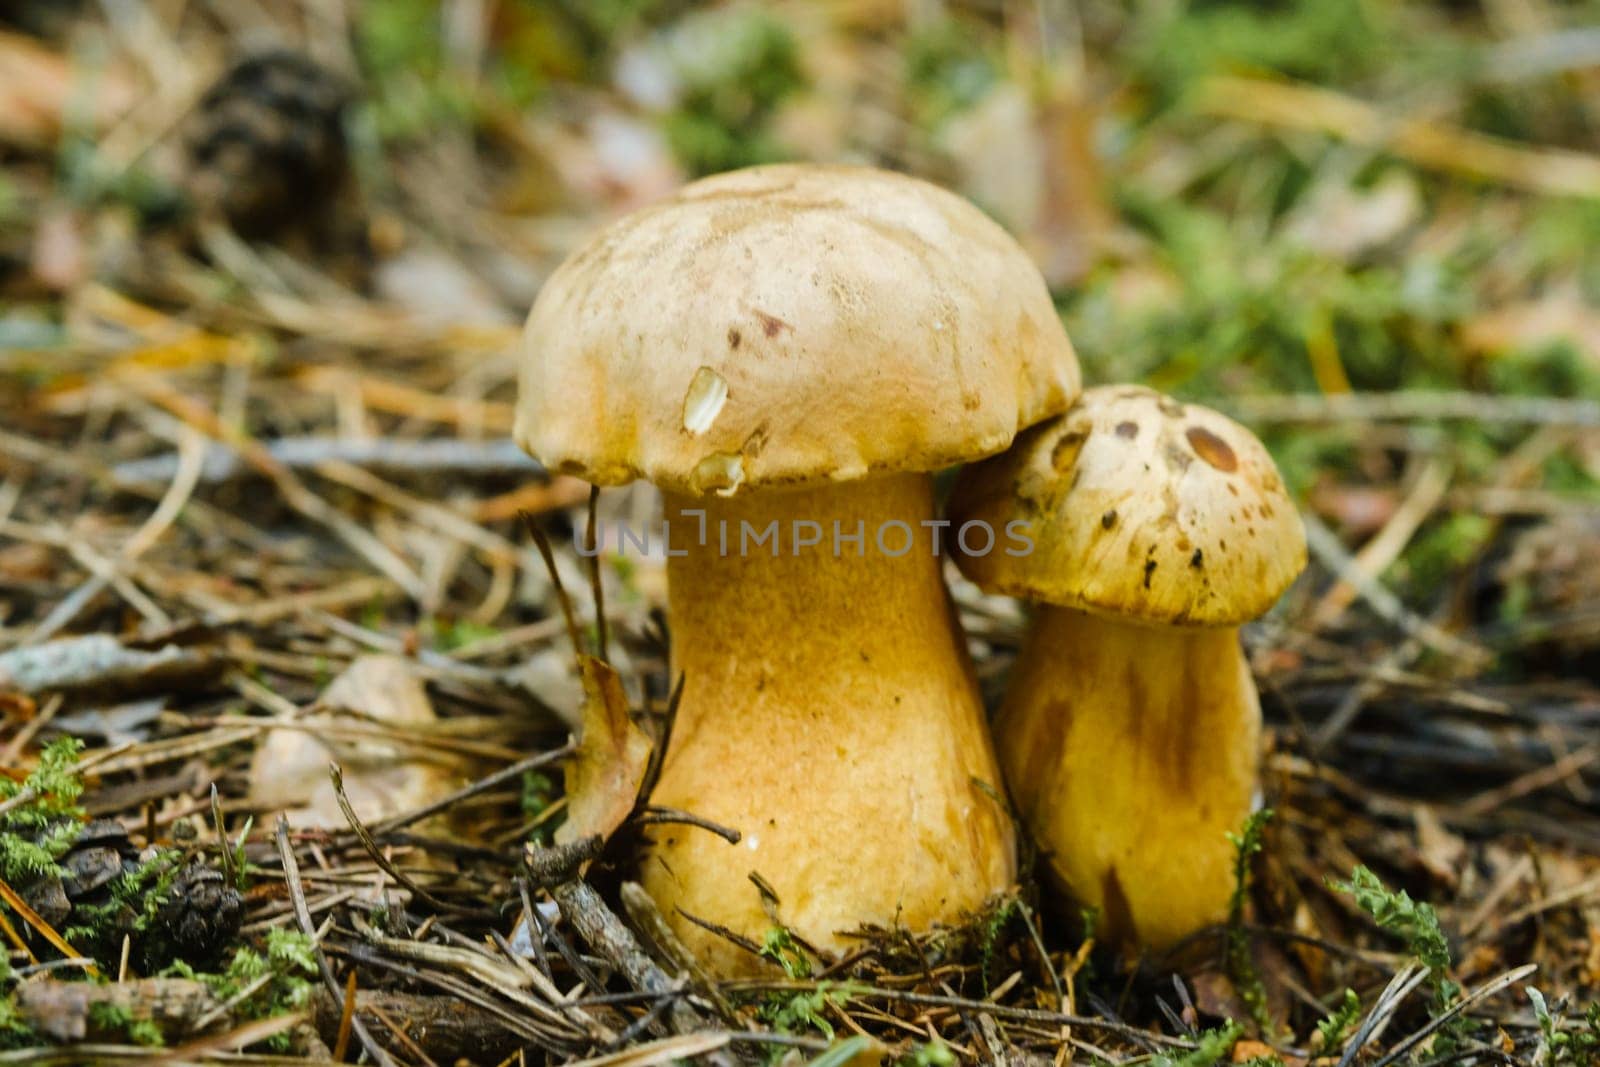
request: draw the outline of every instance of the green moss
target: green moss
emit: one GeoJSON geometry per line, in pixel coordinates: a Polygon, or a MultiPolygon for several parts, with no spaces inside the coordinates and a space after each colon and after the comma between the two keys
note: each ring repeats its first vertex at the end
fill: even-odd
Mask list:
{"type": "Polygon", "coordinates": [[[439,650],[449,652],[485,639],[495,637],[501,632],[498,627],[466,620],[450,620],[440,619],[435,621],[435,630],[434,643],[439,650]]]}
{"type": "Polygon", "coordinates": [[[1415,599],[1434,595],[1480,553],[1496,530],[1494,521],[1484,516],[1468,513],[1455,513],[1443,517],[1425,526],[1409,546],[1403,558],[1396,566],[1396,577],[1415,599]]]}
{"type": "Polygon", "coordinates": [[[1531,985],[1525,988],[1533,1008],[1547,1057],[1544,1061],[1549,1067],[1590,1067],[1600,1061],[1600,1004],[1593,1004],[1587,1010],[1582,1028],[1572,1029],[1563,1026],[1563,1005],[1559,1003],[1552,1009],[1541,991],[1531,985]]]}
{"type": "MultiPolygon", "coordinates": [[[[42,1040],[23,1020],[16,1007],[14,996],[11,992],[0,993],[0,1050],[14,1050],[28,1048],[43,1044],[42,1040]]],[[[0,966],[9,972],[9,964],[5,961],[4,954],[0,952],[0,966]]],[[[4,980],[7,976],[0,973],[0,980],[4,980]]]]}
{"type": "Polygon", "coordinates": [[[62,931],[63,937],[76,948],[93,956],[102,962],[113,962],[119,953],[122,937],[130,935],[137,940],[151,928],[161,907],[168,902],[172,885],[184,862],[183,852],[175,849],[164,849],[143,864],[118,876],[108,884],[108,896],[103,904],[75,904],[72,913],[72,924],[62,931]]]}
{"type": "Polygon", "coordinates": [[[1340,1004],[1318,1023],[1316,1029],[1317,1037],[1312,1047],[1328,1055],[1337,1052],[1360,1023],[1364,1010],[1361,1000],[1354,990],[1346,988],[1340,1004]]]}
{"type": "MultiPolygon", "coordinates": [[[[538,771],[529,771],[522,775],[519,803],[524,816],[530,820],[537,819],[545,813],[558,796],[557,785],[550,776],[538,771]]],[[[560,822],[555,816],[544,821],[533,830],[530,840],[536,844],[549,845],[560,822]]]]}
{"type": "Polygon", "coordinates": [[[356,28],[356,48],[369,84],[371,114],[379,136],[389,140],[416,137],[438,127],[465,124],[474,114],[468,90],[445,71],[439,6],[436,0],[372,0],[362,5],[356,28]]]}
{"type": "Polygon", "coordinates": [[[1243,1026],[1231,1020],[1221,1027],[1200,1032],[1196,1040],[1196,1048],[1180,1054],[1163,1054],[1152,1057],[1147,1062],[1150,1067],[1212,1067],[1226,1060],[1243,1031],[1243,1026]]]}
{"type": "Polygon", "coordinates": [[[778,925],[767,929],[761,948],[761,955],[778,964],[790,979],[808,979],[813,972],[811,960],[789,930],[778,925]]]}
{"type": "Polygon", "coordinates": [[[12,799],[25,791],[32,791],[36,798],[0,816],[0,876],[10,883],[23,882],[42,875],[59,873],[55,862],[69,850],[80,834],[83,812],[78,802],[84,786],[73,770],[84,745],[76,738],[63,738],[45,747],[33,772],[21,784],[0,777],[0,802],[12,799]]]}
{"type": "Polygon", "coordinates": [[[909,1050],[896,1061],[897,1067],[954,1067],[959,1061],[954,1052],[941,1040],[914,1043],[909,1050]]]}
{"type": "Polygon", "coordinates": [[[1012,922],[1022,914],[1022,901],[1014,896],[1008,896],[984,916],[979,928],[980,974],[986,994],[989,990],[990,978],[998,951],[1005,933],[1012,922]]]}
{"type": "MultiPolygon", "coordinates": [[[[312,981],[318,970],[311,941],[301,933],[275,928],[267,933],[264,944],[265,953],[245,946],[237,950],[225,971],[219,974],[198,973],[182,961],[169,967],[164,974],[199,980],[207,984],[221,1000],[231,1001],[265,976],[269,980],[236,1004],[234,1014],[240,1020],[268,1018],[300,1010],[307,1004],[314,990],[312,981]]],[[[291,1036],[281,1032],[264,1043],[271,1052],[287,1052],[291,1036]]]]}
{"type": "Polygon", "coordinates": [[[1263,1033],[1271,1033],[1272,1023],[1267,1008],[1265,991],[1251,955],[1249,938],[1244,925],[1252,858],[1262,850],[1265,827],[1275,813],[1269,808],[1262,808],[1249,816],[1238,834],[1227,835],[1234,848],[1234,884],[1230,900],[1227,933],[1227,963],[1229,976],[1240,996],[1263,1033]]]}
{"type": "Polygon", "coordinates": [[[135,1018],[126,1007],[105,1002],[97,1002],[89,1006],[89,1024],[92,1031],[104,1035],[122,1035],[135,1044],[147,1047],[156,1048],[165,1046],[165,1039],[158,1023],[149,1018],[135,1018]]]}
{"type": "Polygon", "coordinates": [[[849,983],[819,982],[815,989],[789,994],[776,993],[767,995],[759,1012],[760,1018],[779,1032],[792,1034],[810,1032],[820,1033],[825,1039],[832,1040],[835,1031],[825,1014],[829,1007],[842,1008],[849,1000],[853,989],[849,983]]]}

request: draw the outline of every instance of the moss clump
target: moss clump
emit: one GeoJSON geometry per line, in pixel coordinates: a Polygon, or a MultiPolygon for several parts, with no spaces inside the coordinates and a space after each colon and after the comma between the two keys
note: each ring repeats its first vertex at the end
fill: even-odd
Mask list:
{"type": "Polygon", "coordinates": [[[157,1048],[165,1045],[165,1038],[158,1023],[150,1018],[137,1018],[124,1006],[106,1002],[96,1002],[89,1007],[89,1024],[91,1032],[103,1036],[122,1035],[133,1043],[145,1047],[157,1048]]]}
{"type": "MultiPolygon", "coordinates": [[[[17,1011],[13,995],[8,992],[0,995],[0,1051],[28,1048],[38,1046],[42,1042],[31,1028],[24,1022],[17,1011]]],[[[4,955],[0,953],[0,982],[7,982],[10,969],[4,955]]]]}
{"type": "Polygon", "coordinates": [[[14,886],[61,873],[56,863],[72,847],[80,832],[83,811],[78,802],[83,786],[73,770],[84,743],[74,738],[59,739],[45,748],[35,769],[21,782],[0,778],[0,802],[10,801],[26,792],[34,797],[0,816],[0,876],[14,886]]]}
{"type": "MultiPolygon", "coordinates": [[[[301,1010],[311,999],[317,967],[311,940],[298,932],[276,929],[267,932],[263,952],[247,947],[240,947],[222,973],[199,973],[183,962],[174,963],[165,973],[170,976],[195,979],[207,984],[222,1001],[233,1003],[236,998],[247,993],[234,1006],[234,1017],[241,1021],[273,1017],[301,1010]]],[[[289,1033],[280,1033],[267,1040],[264,1045],[273,1052],[288,1052],[291,1040],[289,1033]]]]}

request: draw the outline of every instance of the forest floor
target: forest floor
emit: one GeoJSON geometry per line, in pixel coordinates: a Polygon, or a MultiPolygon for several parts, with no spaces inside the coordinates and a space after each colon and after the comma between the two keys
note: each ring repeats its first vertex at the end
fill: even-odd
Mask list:
{"type": "MultiPolygon", "coordinates": [[[[1600,157],[1600,6],[1544,0],[1041,3],[698,5],[662,0],[550,3],[134,0],[7,5],[0,50],[0,1063],[376,1063],[959,1062],[1577,1064],[1600,1062],[1600,157]],[[592,572],[571,548],[587,518],[649,515],[649,487],[605,491],[543,473],[509,443],[519,324],[544,276],[598,224],[706,172],[784,158],[845,159],[907,169],[963,191],[1017,233],[1042,266],[1090,382],[1138,381],[1234,414],[1271,447],[1305,516],[1312,564],[1275,612],[1243,633],[1267,716],[1266,815],[1240,829],[1239,895],[1229,923],[1160,958],[1118,954],[1026,871],[1013,894],[960,931],[864,933],[859,953],[825,966],[775,932],[769,981],[680,980],[651,905],[627,881],[649,813],[636,808],[598,857],[554,847],[583,699],[571,643],[602,641],[643,726],[658,731],[671,696],[660,560],[608,557],[592,572]]],[[[998,694],[1025,622],[950,571],[988,696],[998,694]]]]}

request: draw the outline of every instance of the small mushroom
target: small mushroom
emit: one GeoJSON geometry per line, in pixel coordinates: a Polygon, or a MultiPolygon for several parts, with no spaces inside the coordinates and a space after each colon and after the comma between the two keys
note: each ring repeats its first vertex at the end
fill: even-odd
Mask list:
{"type": "Polygon", "coordinates": [[[1223,917],[1233,884],[1230,833],[1240,830],[1256,795],[1260,714],[1257,695],[1236,628],[1267,611],[1305,565],[1304,529],[1267,451],[1246,429],[1211,410],[1130,386],[1088,389],[1073,410],[1022,435],[1009,452],[964,470],[949,504],[953,523],[1026,521],[1032,552],[957,557],[962,570],[984,589],[1040,601],[994,728],[999,757],[1023,820],[1047,854],[1051,871],[1077,902],[1098,909],[1106,936],[1161,950],[1223,917]]]}
{"type": "Polygon", "coordinates": [[[972,673],[941,577],[931,471],[1002,451],[1020,429],[1064,410],[1079,392],[1078,366],[1037,270],[1011,237],[966,201],[915,179],[864,168],[776,165],[717,175],[613,224],[572,255],[547,282],[526,323],[515,436],[551,468],[609,486],[644,477],[664,489],[673,667],[686,683],[653,801],[738,830],[738,845],[690,825],[656,827],[640,878],[676,931],[711,968],[737,975],[763,964],[693,920],[708,921],[759,942],[777,919],[824,952],[842,952],[863,923],[922,931],[972,912],[1014,877],[1012,830],[990,791],[1000,783],[972,673]],[[755,875],[777,898],[765,903],[755,875]]]}

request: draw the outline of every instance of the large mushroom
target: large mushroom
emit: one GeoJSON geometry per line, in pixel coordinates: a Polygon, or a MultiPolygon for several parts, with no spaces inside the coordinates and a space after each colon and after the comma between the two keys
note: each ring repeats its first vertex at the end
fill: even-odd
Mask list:
{"type": "Polygon", "coordinates": [[[1002,451],[1020,429],[1066,409],[1079,391],[1078,366],[1041,278],[1019,245],[968,202],[919,180],[866,168],[777,165],[718,175],[608,227],[576,252],[549,279],[528,318],[522,356],[516,439],[551,468],[609,486],[644,477],[665,491],[673,669],[687,680],[653,801],[739,830],[738,846],[695,827],[658,830],[641,877],[685,942],[725,974],[763,966],[694,918],[758,941],[773,927],[754,874],[776,894],[776,918],[825,953],[847,949],[846,933],[868,923],[922,931],[972,912],[1014,877],[1013,835],[994,794],[1000,783],[965,648],[942,583],[931,471],[1002,451]]]}
{"type": "Polygon", "coordinates": [[[1114,386],[1089,389],[1070,412],[1028,432],[1005,454],[964,470],[948,507],[953,523],[1026,521],[1033,551],[957,557],[963,572],[987,590],[1039,601],[994,728],[1000,759],[1021,817],[1048,856],[1049,867],[1073,898],[1099,910],[1106,935],[1148,949],[1164,949],[1223,917],[1232,887],[1232,833],[1245,822],[1256,796],[1260,714],[1256,690],[1238,640],[1237,627],[1267,611],[1305,565],[1304,530],[1268,452],[1247,430],[1216,412],[1141,388],[1114,386]]]}

